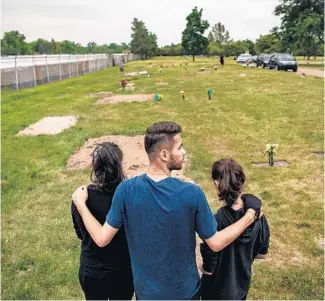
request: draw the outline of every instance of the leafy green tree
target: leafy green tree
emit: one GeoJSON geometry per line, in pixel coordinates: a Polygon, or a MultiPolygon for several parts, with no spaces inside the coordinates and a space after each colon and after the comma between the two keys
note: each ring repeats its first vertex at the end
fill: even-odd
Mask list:
{"type": "Polygon", "coordinates": [[[224,55],[227,56],[237,56],[242,53],[243,53],[247,50],[246,46],[242,43],[238,41],[234,41],[236,42],[229,43],[223,46],[224,51],[224,55]]]}
{"type": "Polygon", "coordinates": [[[266,53],[281,52],[281,41],[277,35],[270,33],[271,34],[263,35],[262,35],[256,40],[255,45],[256,51],[259,53],[266,53]]]}
{"type": "Polygon", "coordinates": [[[60,42],[60,47],[62,55],[63,54],[72,54],[76,53],[76,44],[73,42],[67,40],[63,40],[65,41],[60,42]]]}
{"type": "Polygon", "coordinates": [[[155,34],[151,33],[149,33],[149,39],[148,52],[148,56],[151,57],[152,57],[157,54],[158,50],[157,40],[157,36],[155,34]]]}
{"type": "Polygon", "coordinates": [[[196,6],[186,18],[187,22],[186,28],[182,34],[182,45],[186,53],[192,55],[194,62],[195,60],[195,55],[206,53],[209,44],[209,40],[203,35],[206,30],[209,26],[208,21],[202,19],[202,8],[200,11],[196,6]]]}
{"type": "Polygon", "coordinates": [[[52,53],[55,54],[60,54],[61,52],[60,45],[61,44],[57,42],[53,39],[51,39],[51,43],[52,53]]]}
{"type": "Polygon", "coordinates": [[[246,46],[248,50],[251,55],[255,55],[256,53],[255,46],[254,42],[248,39],[247,39],[243,41],[242,41],[245,46],[246,44],[246,46]]]}
{"type": "Polygon", "coordinates": [[[129,45],[124,42],[122,42],[121,45],[122,49],[125,50],[129,50],[130,49],[129,45]]]}
{"type": "Polygon", "coordinates": [[[214,55],[220,55],[224,53],[224,49],[222,45],[219,44],[221,43],[211,42],[210,42],[208,46],[208,53],[207,51],[208,55],[216,56],[214,55]]]}
{"type": "Polygon", "coordinates": [[[26,37],[22,34],[17,31],[11,31],[9,32],[5,32],[4,35],[3,39],[1,39],[1,54],[4,55],[23,55],[28,54],[29,50],[28,44],[25,41],[26,37]]]}
{"type": "Polygon", "coordinates": [[[157,39],[156,35],[152,33],[149,33],[143,21],[141,21],[136,18],[134,18],[131,29],[132,29],[130,48],[131,52],[136,54],[140,54],[142,59],[148,58],[153,56],[158,52],[157,39]]]}
{"type": "Polygon", "coordinates": [[[160,54],[164,56],[179,56],[183,54],[183,49],[181,44],[174,44],[172,43],[171,45],[167,45],[163,47],[160,48],[160,54]]]}
{"type": "Polygon", "coordinates": [[[35,42],[34,47],[34,51],[39,54],[49,54],[53,52],[53,44],[50,42],[43,39],[39,39],[35,42]]]}
{"type": "Polygon", "coordinates": [[[76,44],[75,45],[75,53],[78,54],[87,54],[88,52],[88,48],[83,46],[79,43],[78,43],[76,44]]]}
{"type": "Polygon", "coordinates": [[[87,45],[88,53],[97,53],[96,48],[97,48],[97,44],[94,42],[89,42],[87,45]]]}
{"type": "Polygon", "coordinates": [[[230,36],[228,31],[226,30],[224,25],[219,22],[213,26],[208,36],[209,41],[212,42],[216,42],[221,44],[222,45],[227,43],[230,42],[230,36]]]}
{"type": "Polygon", "coordinates": [[[275,7],[274,14],[281,17],[281,26],[280,28],[281,32],[282,44],[289,50],[300,48],[304,50],[309,59],[310,55],[314,54],[324,43],[324,0],[280,0],[280,4],[275,7]]]}

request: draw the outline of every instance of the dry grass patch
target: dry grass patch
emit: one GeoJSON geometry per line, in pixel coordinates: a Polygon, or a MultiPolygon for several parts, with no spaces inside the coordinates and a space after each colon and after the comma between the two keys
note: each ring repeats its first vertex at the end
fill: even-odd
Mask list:
{"type": "Polygon", "coordinates": [[[35,123],[29,126],[23,130],[18,133],[17,136],[27,136],[50,135],[55,135],[60,133],[76,124],[78,120],[77,116],[58,116],[54,117],[46,117],[35,123]]]}

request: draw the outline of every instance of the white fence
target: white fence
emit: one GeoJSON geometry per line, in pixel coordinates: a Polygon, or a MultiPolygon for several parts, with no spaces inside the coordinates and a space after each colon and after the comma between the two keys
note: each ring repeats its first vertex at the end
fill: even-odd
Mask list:
{"type": "Polygon", "coordinates": [[[82,75],[118,65],[121,60],[125,63],[129,61],[141,59],[140,55],[126,54],[95,54],[75,55],[64,54],[60,55],[46,55],[24,56],[15,56],[1,57],[1,87],[9,87],[17,90],[36,86],[42,84],[82,75]]]}

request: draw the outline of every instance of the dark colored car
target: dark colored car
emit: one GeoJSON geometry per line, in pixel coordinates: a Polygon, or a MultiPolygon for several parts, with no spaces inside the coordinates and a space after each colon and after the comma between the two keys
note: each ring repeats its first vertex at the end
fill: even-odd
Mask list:
{"type": "Polygon", "coordinates": [[[269,66],[269,62],[270,60],[271,54],[266,54],[262,53],[257,56],[257,63],[256,61],[257,67],[261,67],[260,66],[264,68],[269,66]]]}
{"type": "Polygon", "coordinates": [[[285,70],[286,71],[290,69],[294,71],[292,72],[297,72],[298,68],[298,66],[297,62],[293,56],[287,53],[275,53],[277,54],[272,54],[270,58],[269,69],[281,70],[285,70]]]}

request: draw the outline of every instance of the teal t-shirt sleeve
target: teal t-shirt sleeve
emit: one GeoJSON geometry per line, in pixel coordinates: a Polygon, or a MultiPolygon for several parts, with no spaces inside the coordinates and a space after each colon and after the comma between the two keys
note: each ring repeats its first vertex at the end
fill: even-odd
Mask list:
{"type": "Polygon", "coordinates": [[[200,238],[205,240],[210,238],[216,233],[217,229],[217,223],[215,218],[210,208],[206,198],[202,190],[198,187],[197,201],[196,214],[196,231],[200,237],[200,238]]]}
{"type": "Polygon", "coordinates": [[[123,225],[123,214],[125,206],[124,204],[125,200],[124,195],[123,183],[121,183],[117,188],[114,194],[112,202],[112,205],[106,217],[106,222],[111,226],[117,229],[120,229],[123,225]]]}

